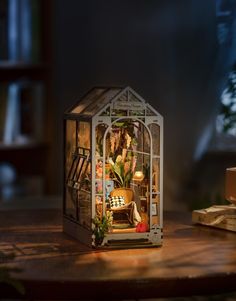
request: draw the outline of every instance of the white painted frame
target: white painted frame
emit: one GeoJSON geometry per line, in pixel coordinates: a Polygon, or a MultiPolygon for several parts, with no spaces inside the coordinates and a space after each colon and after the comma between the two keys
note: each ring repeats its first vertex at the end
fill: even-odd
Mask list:
{"type": "MultiPolygon", "coordinates": [[[[92,183],[92,191],[91,195],[92,199],[92,217],[94,217],[96,213],[95,206],[96,206],[95,201],[95,180],[96,168],[95,164],[96,160],[95,153],[96,155],[96,139],[95,135],[96,131],[96,127],[100,124],[105,124],[108,126],[105,132],[103,140],[103,214],[105,214],[105,147],[105,143],[106,136],[108,132],[111,128],[112,124],[120,120],[127,119],[134,119],[143,124],[148,131],[150,139],[150,186],[150,198],[149,215],[150,231],[143,233],[108,233],[103,241],[103,245],[107,243],[109,240],[132,239],[146,238],[152,241],[153,244],[161,245],[162,241],[163,215],[163,117],[151,106],[140,96],[133,90],[129,86],[123,90],[115,97],[113,98],[111,102],[102,108],[92,119],[92,124],[91,128],[92,134],[91,148],[92,154],[91,153],[92,183]],[[154,124],[160,125],[160,157],[159,155],[160,165],[160,173],[159,202],[158,211],[159,221],[159,225],[151,225],[152,215],[152,174],[153,152],[152,135],[147,125],[154,124]],[[121,116],[117,117],[111,114],[111,110],[114,103],[126,92],[128,93],[128,101],[129,99],[129,93],[132,92],[137,99],[142,103],[145,111],[145,115],[139,116],[121,116]],[[146,110],[147,108],[154,112],[157,115],[153,116],[146,116],[146,110]],[[107,111],[105,110],[110,109],[110,116],[101,116],[102,112],[107,111]],[[144,122],[139,119],[144,119],[144,122]]],[[[155,158],[158,158],[156,155],[155,158]]]]}

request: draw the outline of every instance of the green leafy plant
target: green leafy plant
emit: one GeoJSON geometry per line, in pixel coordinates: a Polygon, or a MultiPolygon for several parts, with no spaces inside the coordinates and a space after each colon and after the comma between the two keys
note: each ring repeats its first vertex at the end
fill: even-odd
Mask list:
{"type": "Polygon", "coordinates": [[[118,186],[120,187],[124,187],[129,188],[130,186],[131,181],[133,177],[134,172],[136,165],[136,157],[129,152],[128,151],[127,155],[118,155],[115,161],[115,162],[111,159],[109,160],[110,166],[118,186]]]}
{"type": "Polygon", "coordinates": [[[229,75],[226,87],[222,95],[222,104],[220,114],[223,123],[222,130],[224,133],[228,133],[233,129],[236,127],[236,63],[235,63],[232,70],[229,75]]]}
{"type": "Polygon", "coordinates": [[[93,232],[95,244],[97,246],[101,245],[106,234],[107,232],[108,234],[109,229],[112,225],[112,213],[108,211],[106,216],[99,217],[101,216],[95,215],[95,216],[92,220],[93,226],[94,224],[93,232]]]}

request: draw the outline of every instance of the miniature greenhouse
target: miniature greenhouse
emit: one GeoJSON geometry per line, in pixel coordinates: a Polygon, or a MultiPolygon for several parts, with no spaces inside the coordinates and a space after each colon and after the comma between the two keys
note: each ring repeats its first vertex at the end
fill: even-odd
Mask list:
{"type": "Polygon", "coordinates": [[[96,247],[121,247],[158,246],[162,244],[162,211],[163,195],[162,191],[163,181],[163,119],[160,114],[130,87],[123,88],[113,87],[97,87],[90,90],[78,103],[65,113],[64,124],[65,139],[64,144],[65,149],[64,194],[64,209],[63,227],[65,232],[73,236],[83,243],[96,247]]]}

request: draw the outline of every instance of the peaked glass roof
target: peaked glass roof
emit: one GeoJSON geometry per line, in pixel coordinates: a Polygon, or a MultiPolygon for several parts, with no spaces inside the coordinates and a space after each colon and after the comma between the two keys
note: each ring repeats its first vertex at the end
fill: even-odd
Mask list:
{"type": "Polygon", "coordinates": [[[82,116],[91,118],[99,113],[102,116],[113,116],[122,114],[132,116],[132,115],[139,116],[154,116],[159,115],[146,101],[133,90],[129,87],[94,87],[84,95],[80,101],[71,108],[68,113],[83,115],[82,116]],[[111,107],[107,111],[107,105],[111,103],[111,107]],[[102,110],[106,107],[105,111],[102,110]]]}
{"type": "Polygon", "coordinates": [[[103,88],[97,87],[99,88],[94,88],[89,91],[82,99],[82,100],[73,107],[70,111],[70,113],[74,113],[92,117],[93,116],[98,112],[116,96],[119,92],[123,90],[123,88],[116,88],[118,87],[112,88],[103,88]]]}

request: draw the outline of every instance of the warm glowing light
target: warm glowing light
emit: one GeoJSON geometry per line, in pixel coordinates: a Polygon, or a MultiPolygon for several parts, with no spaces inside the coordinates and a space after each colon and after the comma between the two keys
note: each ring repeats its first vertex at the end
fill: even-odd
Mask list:
{"type": "Polygon", "coordinates": [[[133,180],[140,181],[142,181],[144,177],[144,175],[142,171],[136,171],[133,177],[133,180]]]}

